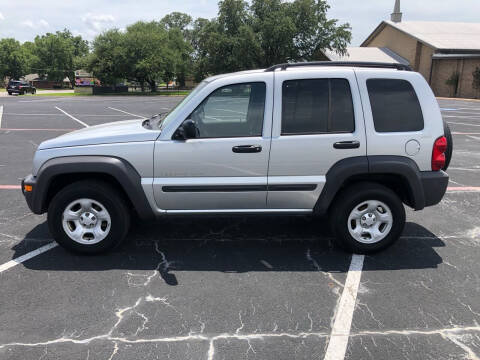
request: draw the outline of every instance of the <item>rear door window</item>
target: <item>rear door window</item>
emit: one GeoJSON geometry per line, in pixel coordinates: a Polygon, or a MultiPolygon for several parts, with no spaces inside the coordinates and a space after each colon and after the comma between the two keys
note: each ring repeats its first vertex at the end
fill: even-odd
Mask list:
{"type": "Polygon", "coordinates": [[[348,80],[344,79],[306,79],[304,80],[292,80],[284,81],[282,87],[282,124],[281,135],[312,134],[354,132],[354,116],[352,96],[348,80]]]}
{"type": "Polygon", "coordinates": [[[375,129],[378,132],[404,132],[419,131],[424,128],[424,119],[419,101],[415,91],[411,83],[405,80],[397,79],[368,79],[367,85],[375,129]]]}

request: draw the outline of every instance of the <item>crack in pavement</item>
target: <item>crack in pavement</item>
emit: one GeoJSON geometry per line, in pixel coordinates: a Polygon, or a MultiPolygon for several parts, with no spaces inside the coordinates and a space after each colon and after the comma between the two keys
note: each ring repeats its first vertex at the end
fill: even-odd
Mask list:
{"type": "MultiPolygon", "coordinates": [[[[270,338],[282,338],[303,339],[310,337],[327,338],[331,334],[322,332],[307,332],[289,333],[285,332],[277,333],[257,333],[251,334],[227,333],[223,333],[212,336],[203,333],[204,328],[201,329],[202,333],[192,334],[181,336],[153,338],[138,338],[134,339],[126,337],[120,337],[112,335],[114,331],[124,319],[124,315],[127,311],[135,309],[140,303],[143,298],[139,298],[134,305],[121,309],[117,310],[116,315],[118,319],[108,333],[82,339],[71,337],[61,337],[56,339],[33,343],[25,343],[17,342],[4,344],[0,344],[0,349],[11,347],[32,347],[45,346],[64,343],[69,343],[87,345],[95,341],[110,341],[114,343],[114,349],[110,358],[118,352],[118,343],[134,344],[145,343],[170,343],[188,341],[204,341],[209,342],[208,359],[212,360],[215,353],[214,341],[223,339],[227,340],[232,339],[248,341],[253,340],[264,340],[270,338]]],[[[476,356],[474,352],[463,343],[456,339],[464,333],[473,332],[480,332],[480,326],[468,326],[466,327],[458,327],[430,330],[407,330],[363,331],[354,332],[350,333],[350,337],[402,335],[402,336],[423,335],[439,335],[446,339],[450,340],[459,346],[461,343],[464,350],[469,349],[469,354],[476,356]]],[[[476,360],[479,357],[470,357],[476,360]]]]}

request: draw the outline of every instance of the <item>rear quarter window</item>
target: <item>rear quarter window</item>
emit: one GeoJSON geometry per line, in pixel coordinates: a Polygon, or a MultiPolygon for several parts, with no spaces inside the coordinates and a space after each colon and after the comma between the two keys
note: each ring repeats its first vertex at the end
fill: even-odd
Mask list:
{"type": "Polygon", "coordinates": [[[419,101],[415,91],[411,83],[405,80],[397,79],[368,79],[367,86],[372,112],[375,130],[378,132],[407,132],[424,130],[424,119],[419,101]]]}

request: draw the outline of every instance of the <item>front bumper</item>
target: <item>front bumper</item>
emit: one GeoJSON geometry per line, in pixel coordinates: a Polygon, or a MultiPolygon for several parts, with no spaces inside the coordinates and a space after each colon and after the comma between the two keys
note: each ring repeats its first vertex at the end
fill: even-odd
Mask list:
{"type": "Polygon", "coordinates": [[[28,175],[28,176],[24,178],[21,182],[21,186],[22,192],[24,196],[28,206],[32,212],[37,214],[41,214],[42,213],[37,210],[37,212],[34,205],[36,186],[36,178],[32,175],[28,175]],[[28,191],[30,192],[25,191],[25,185],[29,185],[32,186],[32,191],[28,191]]]}
{"type": "Polygon", "coordinates": [[[443,171],[429,171],[427,172],[421,172],[420,176],[423,189],[425,201],[425,206],[430,206],[438,204],[442,199],[447,189],[449,181],[449,175],[443,171]]]}

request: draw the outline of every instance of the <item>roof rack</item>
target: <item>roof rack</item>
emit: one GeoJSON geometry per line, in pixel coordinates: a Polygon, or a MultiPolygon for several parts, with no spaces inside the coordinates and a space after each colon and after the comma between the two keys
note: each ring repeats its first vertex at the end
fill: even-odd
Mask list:
{"type": "Polygon", "coordinates": [[[278,69],[285,70],[290,67],[317,66],[321,66],[326,67],[333,66],[337,67],[340,66],[351,67],[374,68],[384,68],[401,70],[406,71],[412,71],[412,68],[408,65],[397,63],[370,62],[363,62],[341,61],[316,61],[312,62],[308,62],[288,63],[278,64],[270,67],[265,70],[265,72],[269,72],[274,71],[278,69]]]}

